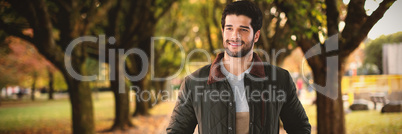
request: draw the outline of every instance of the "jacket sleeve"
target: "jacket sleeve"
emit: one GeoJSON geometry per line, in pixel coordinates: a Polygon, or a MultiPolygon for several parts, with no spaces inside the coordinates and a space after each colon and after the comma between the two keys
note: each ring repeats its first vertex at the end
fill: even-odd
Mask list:
{"type": "Polygon", "coordinates": [[[195,128],[197,124],[197,120],[195,114],[192,103],[192,99],[191,90],[188,89],[187,82],[184,81],[181,86],[179,96],[172,114],[170,122],[166,130],[168,134],[182,134],[180,133],[186,134],[193,133],[195,128]]]}
{"type": "Polygon", "coordinates": [[[292,134],[310,134],[311,132],[311,126],[309,123],[308,118],[303,107],[300,102],[296,94],[296,89],[293,81],[290,76],[290,75],[286,70],[286,74],[288,78],[287,86],[288,85],[289,85],[287,89],[285,89],[287,94],[286,102],[284,104],[280,113],[280,116],[283,123],[285,129],[287,133],[292,134]]]}

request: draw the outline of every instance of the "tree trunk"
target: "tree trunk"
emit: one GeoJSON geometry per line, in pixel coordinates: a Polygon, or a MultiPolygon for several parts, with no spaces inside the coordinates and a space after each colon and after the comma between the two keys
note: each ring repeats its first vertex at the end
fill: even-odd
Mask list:
{"type": "Polygon", "coordinates": [[[54,100],[54,79],[53,72],[51,72],[48,68],[48,70],[49,84],[48,82],[49,86],[48,84],[49,88],[48,86],[49,89],[48,96],[49,94],[48,99],[50,100],[54,100]]]}
{"type": "Polygon", "coordinates": [[[69,75],[64,75],[68,77],[66,78],[69,82],[68,83],[68,87],[70,100],[72,107],[72,125],[73,133],[76,134],[91,134],[95,133],[94,119],[93,106],[91,92],[88,82],[82,82],[69,77],[69,75]]]}
{"type": "Polygon", "coordinates": [[[143,92],[144,88],[143,81],[142,79],[141,81],[132,83],[137,86],[139,90],[136,91],[136,95],[137,94],[135,99],[135,110],[133,114],[133,116],[144,115],[146,116],[149,115],[149,106],[148,104],[149,100],[148,96],[149,97],[147,93],[143,93],[144,91],[143,92]],[[138,97],[140,98],[137,98],[138,97]]]}
{"type": "MultiPolygon", "coordinates": [[[[119,81],[122,79],[119,79],[120,75],[123,75],[123,73],[118,73],[122,71],[119,65],[120,64],[115,64],[115,68],[114,66],[115,72],[115,78],[117,79],[110,81],[111,85],[111,88],[114,94],[115,102],[115,116],[114,123],[110,130],[111,131],[118,130],[116,129],[124,130],[128,128],[133,126],[133,124],[131,123],[129,103],[129,91],[126,85],[124,88],[125,92],[123,93],[122,94],[119,90],[119,81]]],[[[118,55],[116,55],[116,61],[119,61],[118,55]]],[[[123,77],[123,82],[125,80],[125,76],[121,76],[123,77]]]]}
{"type": "MultiPolygon", "coordinates": [[[[317,91],[317,101],[316,99],[317,107],[317,130],[318,134],[342,134],[346,133],[345,126],[345,122],[343,105],[341,89],[341,82],[343,71],[343,69],[340,64],[338,67],[338,76],[337,74],[338,83],[332,82],[326,82],[327,78],[326,74],[328,75],[327,71],[335,71],[330,69],[325,66],[320,66],[322,68],[316,68],[319,67],[314,64],[310,64],[310,66],[315,66],[313,70],[314,82],[321,86],[325,86],[327,90],[337,90],[337,97],[336,101],[330,98],[317,91]]],[[[327,64],[324,62],[322,62],[323,65],[327,64]]],[[[343,62],[338,62],[341,63],[343,62]]]]}
{"type": "MultiPolygon", "coordinates": [[[[92,96],[92,92],[89,84],[90,82],[78,80],[73,77],[67,71],[64,67],[62,72],[65,79],[67,83],[69,96],[72,110],[72,130],[73,134],[95,134],[94,114],[92,96]]],[[[75,71],[79,74],[85,76],[89,75],[86,70],[85,61],[86,57],[81,55],[80,55],[78,50],[82,50],[82,47],[76,47],[77,56],[72,56],[72,66],[75,71]]]]}
{"type": "Polygon", "coordinates": [[[35,81],[34,81],[31,87],[31,100],[34,101],[35,101],[35,93],[36,89],[35,91],[35,85],[36,85],[35,81]]]}
{"type": "Polygon", "coordinates": [[[131,119],[129,115],[129,101],[128,99],[129,95],[128,91],[129,91],[126,87],[125,89],[125,93],[119,93],[118,87],[118,83],[117,81],[113,81],[112,83],[111,81],[111,87],[113,91],[115,100],[115,116],[114,123],[111,129],[110,130],[112,131],[118,129],[124,130],[128,128],[133,126],[130,119],[131,119]]]}
{"type": "MultiPolygon", "coordinates": [[[[88,82],[84,82],[75,79],[67,72],[64,60],[66,58],[64,54],[69,42],[82,35],[86,35],[89,28],[93,24],[93,19],[83,19],[81,14],[83,14],[82,9],[86,9],[86,6],[76,1],[63,2],[55,1],[53,6],[59,9],[55,14],[55,16],[51,16],[48,11],[48,4],[46,4],[45,0],[25,0],[23,1],[9,1],[14,9],[25,18],[33,30],[33,37],[26,36],[19,31],[15,34],[12,30],[10,33],[28,41],[35,45],[39,52],[43,55],[59,69],[61,70],[66,81],[68,88],[72,111],[72,132],[75,134],[91,134],[95,133],[93,107],[91,93],[88,82]],[[56,43],[53,32],[56,28],[60,32],[59,39],[57,39],[58,43],[56,43]]],[[[87,75],[82,61],[88,57],[85,50],[86,49],[75,47],[71,58],[72,66],[77,73],[85,76],[87,75]]],[[[86,18],[90,17],[94,17],[92,13],[97,13],[89,11],[86,18]]]]}
{"type": "Polygon", "coordinates": [[[165,89],[165,85],[166,81],[157,81],[156,84],[157,85],[155,97],[156,97],[155,100],[156,102],[153,104],[158,104],[163,101],[165,100],[162,100],[167,98],[161,98],[164,96],[163,92],[165,89]]]}
{"type": "MultiPolygon", "coordinates": [[[[132,116],[143,115],[149,115],[149,104],[150,98],[149,93],[143,91],[149,90],[148,86],[144,84],[147,83],[148,85],[147,78],[145,77],[140,80],[131,82],[133,83],[131,84],[138,87],[138,88],[136,92],[138,98],[136,98],[135,111],[132,116]]],[[[144,64],[149,64],[151,48],[151,38],[155,31],[155,22],[149,22],[154,26],[150,27],[146,30],[142,30],[144,31],[143,36],[141,36],[138,47],[143,51],[144,51],[148,59],[147,61],[143,61],[140,56],[136,56],[135,55],[134,60],[130,60],[136,67],[136,72],[137,74],[142,71],[140,70],[148,69],[148,71],[150,67],[146,68],[142,68],[143,63],[144,64]]]]}
{"type": "Polygon", "coordinates": [[[9,98],[8,94],[8,90],[6,86],[5,89],[5,99],[8,99],[9,98]]]}
{"type": "Polygon", "coordinates": [[[2,104],[2,96],[3,86],[0,85],[0,107],[2,104]]]}
{"type": "Polygon", "coordinates": [[[31,100],[34,101],[35,101],[35,95],[36,87],[36,83],[37,77],[35,73],[33,77],[33,82],[31,86],[31,100]]]}

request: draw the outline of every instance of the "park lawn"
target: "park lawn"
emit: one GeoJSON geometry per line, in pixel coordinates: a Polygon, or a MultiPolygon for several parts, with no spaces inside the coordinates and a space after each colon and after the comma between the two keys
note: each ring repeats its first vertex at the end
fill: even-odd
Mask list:
{"type": "Polygon", "coordinates": [[[355,133],[370,134],[401,134],[402,132],[402,113],[391,113],[381,114],[380,111],[372,110],[368,111],[359,111],[350,113],[346,115],[347,132],[351,134],[355,133]]]}
{"type": "MultiPolygon", "coordinates": [[[[402,132],[402,113],[389,113],[383,114],[382,115],[380,111],[372,110],[368,110],[370,111],[354,111],[345,115],[346,125],[346,130],[348,134],[401,134],[402,132]]],[[[316,106],[314,105],[304,105],[307,115],[309,118],[310,123],[315,130],[317,125],[316,116],[316,106]]],[[[313,129],[313,133],[317,132],[313,129]]]]}
{"type": "MultiPolygon", "coordinates": [[[[59,99],[54,101],[40,100],[34,102],[28,101],[22,103],[14,106],[0,106],[0,133],[71,133],[71,107],[68,99],[59,99]]],[[[346,114],[346,125],[347,133],[353,134],[358,133],[364,134],[377,133],[397,134],[402,132],[402,113],[381,114],[379,111],[369,110],[371,111],[363,111],[353,112],[346,114]]],[[[94,106],[96,131],[102,131],[112,126],[114,114],[114,102],[112,92],[104,92],[99,94],[98,98],[94,93],[94,106]]],[[[304,105],[307,114],[311,124],[313,126],[313,133],[317,133],[314,129],[316,129],[316,107],[313,105],[304,105]]],[[[172,105],[158,105],[150,111],[151,115],[165,115],[172,112],[173,102],[172,105]]],[[[144,119],[141,116],[140,118],[132,120],[134,124],[141,125],[144,119]]],[[[158,118],[154,121],[160,121],[161,118],[158,118]]],[[[156,125],[155,124],[154,128],[161,127],[156,125]]],[[[152,123],[146,125],[153,125],[152,123]]]]}
{"type": "MultiPolygon", "coordinates": [[[[33,102],[28,101],[16,102],[3,102],[3,105],[6,103],[16,103],[16,106],[9,106],[13,104],[9,104],[6,106],[0,106],[0,133],[42,133],[43,131],[46,133],[71,133],[71,105],[68,99],[67,98],[63,99],[59,99],[51,101],[43,100],[39,99],[33,102]]],[[[111,92],[105,92],[103,93],[99,93],[99,97],[93,96],[94,100],[95,121],[96,125],[96,130],[101,130],[111,126],[113,121],[114,113],[114,105],[113,96],[111,92]]]]}

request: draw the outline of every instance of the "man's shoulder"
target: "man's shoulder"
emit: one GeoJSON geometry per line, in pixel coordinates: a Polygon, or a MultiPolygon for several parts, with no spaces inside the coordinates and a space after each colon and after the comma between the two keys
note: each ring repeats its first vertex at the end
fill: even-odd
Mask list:
{"type": "Polygon", "coordinates": [[[288,70],[285,69],[271,64],[264,64],[264,68],[266,72],[265,72],[268,76],[271,75],[276,75],[280,76],[284,77],[282,76],[286,76],[290,75],[288,71],[288,70]]]}
{"type": "Polygon", "coordinates": [[[193,72],[189,75],[188,74],[185,78],[186,81],[190,80],[205,81],[205,83],[208,79],[210,71],[211,64],[207,64],[209,65],[206,65],[193,72]]]}

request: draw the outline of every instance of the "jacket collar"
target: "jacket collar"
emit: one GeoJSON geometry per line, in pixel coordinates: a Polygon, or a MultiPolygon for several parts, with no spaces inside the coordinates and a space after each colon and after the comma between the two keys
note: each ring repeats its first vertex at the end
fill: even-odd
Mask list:
{"type": "MultiPolygon", "coordinates": [[[[222,59],[224,57],[224,53],[220,53],[211,65],[211,66],[207,83],[209,85],[218,81],[220,81],[226,78],[226,76],[221,72],[219,63],[222,59]]],[[[261,78],[265,78],[266,77],[264,69],[264,65],[262,61],[256,53],[253,53],[253,65],[249,73],[256,76],[261,78]]]]}

